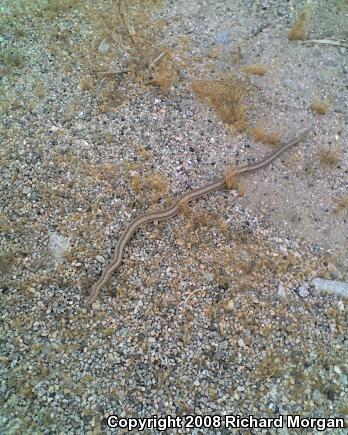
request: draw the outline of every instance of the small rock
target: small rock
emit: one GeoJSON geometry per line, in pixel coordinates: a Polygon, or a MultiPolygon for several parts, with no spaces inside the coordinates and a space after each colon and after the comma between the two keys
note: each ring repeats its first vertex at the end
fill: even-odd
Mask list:
{"type": "Polygon", "coordinates": [[[335,365],[333,369],[334,369],[335,373],[337,373],[339,375],[342,373],[339,367],[335,365]]]}
{"type": "Polygon", "coordinates": [[[299,296],[303,298],[307,297],[309,294],[308,288],[305,286],[301,286],[299,289],[299,296]]]}
{"type": "Polygon", "coordinates": [[[234,307],[234,303],[233,300],[230,300],[230,302],[229,300],[225,306],[226,311],[232,311],[234,307]]]}
{"type": "Polygon", "coordinates": [[[279,284],[278,289],[278,296],[281,297],[285,297],[286,295],[286,289],[284,285],[283,284],[279,284]]]}
{"type": "Polygon", "coordinates": [[[98,48],[98,52],[101,53],[106,53],[108,52],[110,48],[110,44],[104,39],[100,44],[98,48]]]}
{"type": "Polygon", "coordinates": [[[104,265],[105,261],[105,260],[103,256],[99,255],[98,256],[97,254],[96,259],[99,263],[103,263],[104,265]]]}
{"type": "Polygon", "coordinates": [[[340,376],[340,380],[341,384],[347,386],[348,384],[348,379],[347,375],[343,374],[340,376]]]}
{"type": "Polygon", "coordinates": [[[245,345],[245,344],[242,338],[239,338],[237,342],[237,343],[239,347],[243,347],[244,349],[245,345]]]}

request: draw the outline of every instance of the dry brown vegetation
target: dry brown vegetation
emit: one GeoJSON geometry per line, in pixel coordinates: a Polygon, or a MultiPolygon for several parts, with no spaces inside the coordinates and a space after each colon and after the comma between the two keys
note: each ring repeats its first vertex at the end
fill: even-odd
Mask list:
{"type": "Polygon", "coordinates": [[[153,67],[155,71],[152,79],[147,83],[153,84],[159,87],[164,91],[168,91],[178,78],[179,76],[179,69],[172,52],[168,49],[165,49],[162,53],[163,55],[156,66],[153,67]]]}
{"type": "Polygon", "coordinates": [[[253,127],[251,130],[254,137],[257,141],[268,144],[274,145],[279,143],[279,140],[281,136],[281,132],[279,131],[272,132],[268,131],[267,127],[262,125],[256,127],[253,127]]]}
{"type": "Polygon", "coordinates": [[[2,49],[0,52],[0,64],[4,64],[4,66],[3,71],[6,72],[12,69],[21,68],[25,65],[26,57],[24,53],[20,50],[16,49],[12,48],[14,49],[2,49]]]}
{"type": "Polygon", "coordinates": [[[80,85],[80,89],[83,91],[88,91],[92,89],[93,85],[91,80],[87,77],[80,77],[79,83],[80,85]]]}
{"type": "MultiPolygon", "coordinates": [[[[0,272],[5,274],[5,273],[9,272],[15,262],[15,256],[10,254],[6,254],[0,253],[0,272]]],[[[1,229],[3,230],[3,226],[1,229]]]]}
{"type": "Polygon", "coordinates": [[[246,107],[244,102],[248,90],[248,86],[246,82],[238,78],[235,75],[231,74],[220,79],[210,80],[194,80],[191,85],[193,91],[199,99],[207,102],[209,106],[213,109],[223,122],[234,125],[239,132],[246,128],[246,120],[245,113],[246,107]]]}
{"type": "Polygon", "coordinates": [[[321,100],[318,100],[313,103],[312,103],[310,107],[312,111],[317,113],[323,115],[327,113],[329,107],[329,103],[325,101],[321,100]]]}
{"type": "Polygon", "coordinates": [[[288,39],[291,40],[303,40],[307,38],[308,29],[308,25],[310,16],[310,11],[309,7],[306,7],[300,14],[293,25],[288,34],[288,39]]]}
{"type": "Polygon", "coordinates": [[[142,192],[143,184],[140,175],[137,174],[130,177],[130,185],[132,189],[136,194],[140,194],[141,190],[142,192]]]}
{"type": "Polygon", "coordinates": [[[45,86],[43,82],[42,81],[37,81],[33,90],[35,95],[39,98],[43,98],[46,94],[45,86]]]}
{"type": "Polygon", "coordinates": [[[304,268],[298,262],[296,255],[283,255],[275,249],[270,247],[265,240],[256,240],[255,237],[251,237],[246,230],[242,230],[233,235],[234,248],[227,247],[214,255],[213,263],[216,274],[220,279],[224,277],[229,283],[228,287],[231,287],[231,297],[237,292],[241,292],[246,289],[256,288],[266,282],[273,282],[275,278],[278,282],[282,280],[285,274],[291,272],[293,279],[299,281],[310,275],[311,270],[315,270],[318,265],[307,265],[309,268],[304,268]],[[234,288],[231,284],[233,282],[238,282],[238,286],[234,288]]]}
{"type": "Polygon", "coordinates": [[[49,18],[52,19],[56,18],[57,16],[65,14],[77,6],[81,1],[82,0],[55,0],[47,3],[47,4],[43,10],[43,14],[49,18]]]}
{"type": "Polygon", "coordinates": [[[328,166],[332,166],[338,163],[340,157],[341,151],[339,147],[337,146],[332,147],[328,148],[323,146],[318,149],[318,155],[320,162],[328,166]]]}
{"type": "Polygon", "coordinates": [[[225,183],[228,190],[235,189],[237,188],[238,184],[238,182],[236,174],[236,169],[233,165],[226,167],[224,177],[225,175],[225,183]]]}
{"type": "Polygon", "coordinates": [[[157,42],[164,26],[162,22],[153,20],[152,13],[154,10],[163,6],[163,1],[159,0],[148,0],[144,1],[134,0],[129,1],[119,0],[115,0],[114,3],[117,7],[117,11],[123,33],[127,38],[122,40],[126,43],[124,48],[131,54],[130,73],[133,78],[147,83],[154,72],[154,68],[157,67],[156,71],[158,84],[166,89],[170,86],[169,82],[174,70],[171,60],[169,50],[162,50],[166,55],[161,57],[161,45],[157,42]],[[157,63],[159,56],[161,61],[157,63]]]}
{"type": "Polygon", "coordinates": [[[345,210],[346,212],[348,209],[348,195],[344,195],[339,198],[336,198],[335,201],[336,203],[335,212],[338,213],[345,210]]]}
{"type": "Polygon", "coordinates": [[[152,204],[156,205],[161,198],[168,199],[169,196],[168,191],[168,184],[164,177],[154,171],[144,178],[137,174],[130,176],[130,184],[133,191],[137,194],[138,198],[139,205],[142,206],[142,200],[150,195],[152,204]]]}
{"type": "Polygon", "coordinates": [[[245,67],[244,70],[247,74],[262,76],[266,74],[267,70],[267,69],[264,65],[258,64],[253,64],[245,67]]]}
{"type": "Polygon", "coordinates": [[[242,197],[245,196],[246,188],[245,183],[242,182],[238,176],[236,176],[236,170],[235,166],[231,165],[230,165],[226,167],[224,175],[225,177],[225,183],[228,190],[232,190],[232,189],[237,191],[238,195],[242,197]]]}

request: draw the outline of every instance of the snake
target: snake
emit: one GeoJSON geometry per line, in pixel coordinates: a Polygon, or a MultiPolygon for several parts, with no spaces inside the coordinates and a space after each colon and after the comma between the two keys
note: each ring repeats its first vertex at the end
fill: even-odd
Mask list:
{"type": "MultiPolygon", "coordinates": [[[[102,289],[109,279],[111,274],[119,267],[123,259],[125,247],[137,230],[144,225],[150,222],[158,222],[167,220],[172,218],[179,214],[183,207],[190,202],[198,199],[206,195],[221,189],[226,185],[226,177],[222,176],[201,187],[188,192],[177,198],[172,205],[162,210],[156,210],[142,214],[132,220],[124,230],[120,237],[116,246],[113,258],[109,265],[103,271],[100,277],[93,286],[91,291],[87,299],[87,304],[92,304],[96,299],[102,289]]],[[[238,167],[233,172],[233,178],[243,174],[252,173],[267,166],[287,150],[300,142],[307,136],[310,130],[308,128],[296,138],[282,145],[276,150],[254,164],[238,167]]]]}

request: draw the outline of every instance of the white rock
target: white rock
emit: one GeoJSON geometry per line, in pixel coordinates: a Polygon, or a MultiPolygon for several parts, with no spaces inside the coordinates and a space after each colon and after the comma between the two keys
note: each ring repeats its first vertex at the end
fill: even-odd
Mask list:
{"type": "Polygon", "coordinates": [[[303,298],[307,297],[309,294],[309,292],[307,286],[304,285],[299,288],[299,296],[303,298]]]}
{"type": "Polygon", "coordinates": [[[99,263],[105,263],[105,260],[103,256],[99,255],[98,256],[97,254],[96,259],[99,263]]]}
{"type": "Polygon", "coordinates": [[[104,39],[100,44],[98,48],[98,52],[101,53],[106,53],[108,52],[110,48],[110,44],[104,39]]]}
{"type": "Polygon", "coordinates": [[[278,292],[277,292],[279,297],[285,297],[287,293],[287,292],[285,287],[281,282],[278,287],[278,292]]]}
{"type": "Polygon", "coordinates": [[[330,293],[339,295],[348,298],[348,283],[346,282],[332,280],[328,280],[320,278],[316,278],[311,281],[311,284],[314,286],[315,290],[330,293]]]}
{"type": "Polygon", "coordinates": [[[342,300],[338,300],[337,303],[338,308],[340,311],[344,311],[345,309],[345,308],[344,304],[342,300]]]}
{"type": "Polygon", "coordinates": [[[334,366],[334,370],[336,374],[337,373],[339,376],[341,373],[341,371],[339,367],[338,366],[334,366]]]}
{"type": "Polygon", "coordinates": [[[238,346],[241,347],[245,347],[245,344],[242,338],[239,338],[237,342],[238,346]]]}

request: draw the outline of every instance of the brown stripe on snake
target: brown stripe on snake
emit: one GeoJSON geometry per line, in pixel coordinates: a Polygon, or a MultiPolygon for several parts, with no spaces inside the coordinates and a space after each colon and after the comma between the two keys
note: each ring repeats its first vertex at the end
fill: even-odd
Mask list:
{"type": "MultiPolygon", "coordinates": [[[[94,285],[87,300],[88,304],[93,303],[98,296],[101,289],[106,283],[111,275],[120,265],[122,261],[125,247],[135,232],[142,226],[153,221],[161,221],[169,219],[177,215],[184,205],[205,195],[223,188],[226,183],[225,177],[221,177],[212,182],[183,195],[176,200],[173,205],[163,210],[157,210],[153,212],[147,212],[132,220],[121,235],[115,249],[114,257],[108,266],[104,269],[100,278],[94,285]]],[[[281,147],[258,162],[254,164],[236,168],[233,172],[233,176],[238,176],[242,174],[251,173],[267,166],[287,150],[302,141],[308,134],[310,130],[306,130],[300,136],[289,142],[282,145],[281,147]]]]}

